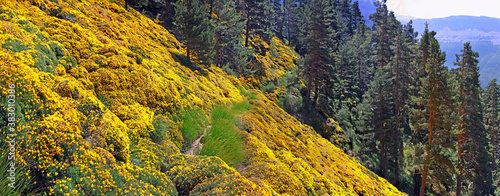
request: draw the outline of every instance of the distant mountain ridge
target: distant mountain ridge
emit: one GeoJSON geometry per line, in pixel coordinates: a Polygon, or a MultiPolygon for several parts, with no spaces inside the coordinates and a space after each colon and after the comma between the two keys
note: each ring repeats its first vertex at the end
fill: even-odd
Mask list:
{"type": "MultiPolygon", "coordinates": [[[[446,18],[422,19],[416,18],[409,16],[397,15],[398,20],[405,24],[412,20],[414,29],[421,35],[425,28],[425,23],[428,23],[429,29],[437,32],[436,37],[441,44],[442,50],[446,52],[447,56],[445,65],[449,67],[454,67],[453,62],[457,60],[455,54],[458,54],[463,47],[463,43],[467,42],[471,42],[473,50],[479,53],[480,82],[483,87],[493,78],[500,79],[500,18],[496,18],[483,16],[467,16],[463,15],[444,17],[446,18]]],[[[373,22],[369,19],[369,15],[376,12],[376,8],[374,5],[375,0],[359,0],[360,9],[365,18],[367,26],[373,27],[373,22]]]]}
{"type": "Polygon", "coordinates": [[[500,32],[500,18],[495,18],[483,16],[470,16],[461,15],[457,16],[451,16],[443,18],[425,19],[417,19],[406,16],[397,16],[400,21],[404,22],[408,22],[409,17],[414,23],[414,28],[418,30],[424,30],[424,23],[427,22],[429,23],[429,28],[438,31],[443,29],[447,26],[450,30],[457,31],[462,31],[472,29],[477,29],[486,32],[500,32]]]}
{"type": "Polygon", "coordinates": [[[500,79],[500,19],[483,16],[451,16],[443,18],[425,19],[417,19],[405,16],[398,16],[398,19],[404,23],[408,22],[411,18],[415,30],[421,34],[425,28],[425,23],[429,24],[429,30],[437,31],[436,38],[440,41],[442,50],[446,52],[447,56],[445,65],[449,67],[454,67],[453,62],[457,60],[455,54],[458,54],[463,47],[463,43],[467,42],[471,42],[473,50],[479,52],[480,83],[484,88],[491,79],[495,78],[500,79]]]}

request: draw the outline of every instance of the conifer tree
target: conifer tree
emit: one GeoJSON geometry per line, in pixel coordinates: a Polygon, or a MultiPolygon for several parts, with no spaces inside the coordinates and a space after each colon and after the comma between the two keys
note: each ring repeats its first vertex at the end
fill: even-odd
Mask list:
{"type": "Polygon", "coordinates": [[[269,41],[272,35],[271,35],[274,15],[273,4],[271,0],[244,0],[243,6],[245,11],[246,19],[247,23],[245,29],[245,47],[249,47],[249,40],[251,35],[258,35],[265,40],[269,41]]]}
{"type": "Polygon", "coordinates": [[[386,0],[382,0],[384,1],[374,3],[377,7],[376,12],[370,15],[370,19],[374,22],[372,29],[374,30],[374,34],[373,38],[374,46],[376,53],[374,57],[378,60],[374,60],[378,67],[384,67],[388,62],[392,55],[393,57],[393,52],[390,47],[391,43],[391,38],[395,37],[394,31],[397,30],[393,27],[397,24],[395,24],[395,18],[394,14],[387,9],[386,0]]]}
{"type": "Polygon", "coordinates": [[[249,64],[252,51],[248,48],[242,46],[244,45],[242,36],[246,22],[241,14],[236,12],[236,5],[233,0],[221,0],[219,1],[214,1],[211,8],[215,22],[215,57],[214,61],[216,65],[222,68],[227,68],[237,73],[242,72],[243,69],[249,64]]]}
{"type": "Polygon", "coordinates": [[[492,150],[492,171],[496,171],[497,167],[496,158],[498,159],[496,146],[498,145],[497,142],[498,133],[499,125],[498,127],[499,122],[498,118],[500,109],[500,87],[497,83],[497,79],[492,79],[488,84],[485,91],[483,96],[484,110],[484,119],[485,127],[487,132],[490,136],[493,149],[492,150]]]}
{"type": "MultiPolygon", "coordinates": [[[[389,62],[394,53],[390,46],[391,46],[391,38],[394,37],[395,27],[397,22],[393,13],[388,11],[386,4],[386,0],[381,1],[383,2],[376,2],[377,12],[369,16],[374,22],[373,28],[374,32],[373,38],[375,54],[374,57],[374,61],[376,69],[383,69],[389,62]]],[[[386,139],[386,131],[389,127],[383,122],[391,116],[381,115],[387,117],[386,119],[380,120],[378,125],[376,125],[378,130],[378,135],[380,155],[380,159],[382,167],[382,172],[379,174],[383,177],[386,177],[387,167],[387,156],[386,148],[387,150],[386,139]]],[[[387,97],[388,93],[383,93],[380,88],[378,93],[379,97],[379,105],[380,111],[388,110],[393,111],[390,105],[388,100],[391,100],[391,97],[387,97]]]]}
{"type": "Polygon", "coordinates": [[[410,102],[410,91],[409,87],[412,82],[411,71],[411,62],[414,61],[412,48],[415,43],[415,36],[412,32],[413,30],[410,23],[406,25],[398,25],[397,35],[394,39],[395,54],[388,65],[392,70],[393,73],[390,79],[393,91],[392,94],[394,102],[394,115],[391,122],[393,129],[390,135],[393,138],[390,140],[392,148],[388,149],[392,152],[388,154],[392,156],[388,160],[392,163],[392,167],[394,171],[394,175],[393,184],[399,188],[400,184],[400,176],[404,158],[403,147],[404,129],[408,127],[408,117],[410,114],[408,102],[410,102]]]}
{"type": "MultiPolygon", "coordinates": [[[[428,190],[440,194],[447,193],[447,189],[451,183],[454,168],[450,158],[445,155],[447,151],[452,151],[454,138],[452,127],[455,121],[453,118],[455,111],[454,89],[450,81],[450,74],[444,65],[445,59],[445,53],[441,51],[438,41],[431,35],[429,39],[430,44],[428,52],[428,60],[426,64],[426,71],[427,75],[421,79],[421,85],[419,93],[420,97],[413,97],[413,102],[419,106],[412,113],[412,123],[413,131],[422,133],[424,141],[422,141],[425,147],[425,160],[423,163],[416,161],[413,163],[421,165],[423,172],[419,192],[421,196],[425,194],[425,187],[432,187],[428,185],[431,184],[434,190],[428,190]]],[[[430,35],[436,34],[431,31],[430,35]]]]}
{"type": "Polygon", "coordinates": [[[351,61],[355,66],[356,68],[353,80],[356,82],[359,88],[357,93],[361,101],[362,94],[367,91],[369,83],[375,72],[373,65],[372,58],[372,54],[371,41],[372,31],[364,24],[360,24],[355,31],[351,39],[346,42],[350,47],[352,51],[354,56],[351,61]]]}
{"type": "Polygon", "coordinates": [[[288,35],[289,45],[292,46],[299,55],[304,56],[308,54],[308,52],[306,48],[307,38],[310,34],[311,14],[308,10],[309,10],[309,3],[306,4],[304,0],[288,0],[287,8],[288,10],[288,18],[287,31],[288,35]]]}
{"type": "Polygon", "coordinates": [[[361,120],[361,128],[360,132],[361,146],[360,156],[365,165],[370,168],[376,173],[382,176],[384,176],[387,168],[386,164],[387,150],[388,146],[386,146],[387,141],[393,138],[386,137],[392,128],[389,126],[384,126],[390,122],[390,118],[393,114],[394,110],[386,105],[392,105],[392,100],[390,100],[391,96],[381,96],[390,94],[391,90],[389,82],[392,73],[390,71],[386,65],[386,67],[377,69],[377,70],[370,84],[370,88],[368,90],[363,96],[363,102],[360,107],[362,115],[361,120]],[[374,157],[375,154],[379,157],[374,157]]]}
{"type": "Polygon", "coordinates": [[[273,34],[274,35],[275,35],[280,39],[284,40],[286,36],[285,37],[286,29],[286,4],[287,4],[286,0],[272,0],[272,4],[273,14],[271,19],[271,30],[273,34]]]}
{"type": "Polygon", "coordinates": [[[177,35],[186,46],[187,58],[190,62],[192,53],[196,54],[200,60],[207,62],[211,61],[213,57],[214,39],[214,28],[210,17],[208,8],[198,0],[191,0],[187,1],[179,1],[175,3],[175,23],[177,31],[177,35]]]}
{"type": "Polygon", "coordinates": [[[478,67],[477,65],[479,56],[477,52],[472,51],[470,43],[466,42],[460,54],[457,54],[457,60],[454,64],[459,66],[459,84],[460,102],[459,111],[460,117],[459,126],[458,147],[458,166],[457,187],[457,195],[461,194],[463,183],[466,181],[473,184],[472,194],[477,195],[486,195],[493,194],[492,185],[491,169],[489,166],[491,159],[489,152],[489,148],[486,131],[483,122],[483,113],[480,98],[480,91],[478,67]]]}
{"type": "Polygon", "coordinates": [[[422,37],[419,43],[419,47],[421,58],[422,56],[421,63],[422,67],[421,68],[421,74],[425,74],[426,72],[426,70],[427,58],[430,45],[430,40],[433,35],[430,33],[429,32],[427,23],[425,23],[425,29],[422,35],[422,37]]]}
{"type": "Polygon", "coordinates": [[[307,61],[307,66],[305,71],[307,83],[307,91],[305,99],[305,107],[310,107],[311,99],[315,102],[317,101],[320,93],[332,99],[333,93],[330,87],[333,86],[331,78],[334,71],[334,60],[332,57],[332,53],[336,50],[337,44],[331,37],[336,37],[336,33],[335,29],[336,25],[335,20],[333,17],[333,8],[327,0],[313,0],[307,4],[306,8],[310,14],[309,18],[310,22],[307,27],[309,34],[305,39],[305,45],[309,55],[306,57],[307,61]],[[311,97],[313,91],[314,91],[314,98],[311,97]]]}
{"type": "Polygon", "coordinates": [[[360,9],[359,6],[359,1],[354,1],[351,6],[351,29],[354,30],[358,29],[358,28],[360,25],[364,25],[365,21],[362,14],[360,9]]]}

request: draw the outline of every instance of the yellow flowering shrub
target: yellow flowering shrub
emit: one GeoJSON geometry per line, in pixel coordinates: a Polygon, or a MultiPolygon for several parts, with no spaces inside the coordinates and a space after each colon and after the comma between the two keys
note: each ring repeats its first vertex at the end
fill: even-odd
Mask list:
{"type": "MultiPolygon", "coordinates": [[[[375,195],[402,195],[396,188],[384,179],[377,176],[344,153],[330,142],[317,134],[311,127],[302,124],[280,108],[272,101],[260,93],[258,99],[250,101],[253,109],[245,113],[244,118],[247,133],[245,136],[248,150],[249,148],[248,159],[245,169],[240,172],[250,180],[257,184],[264,184],[281,194],[295,195],[299,190],[304,194],[316,195],[325,193],[332,195],[350,195],[354,194],[375,195]]],[[[260,92],[254,89],[255,94],[260,92]]]]}
{"type": "Polygon", "coordinates": [[[253,54],[257,61],[256,63],[250,63],[249,68],[253,70],[257,70],[259,74],[249,74],[241,75],[240,78],[246,85],[253,87],[259,87],[263,84],[268,81],[272,81],[284,75],[288,71],[289,71],[295,67],[295,60],[298,59],[298,55],[289,47],[284,44],[281,40],[274,36],[268,44],[257,35],[254,36],[250,37],[251,44],[264,50],[256,50],[253,54]],[[265,54],[263,54],[258,51],[265,51],[265,54]]]}
{"type": "MultiPolygon", "coordinates": [[[[233,168],[218,157],[183,155],[179,151],[186,144],[179,112],[199,107],[199,112],[209,117],[215,106],[242,102],[248,93],[243,91],[242,83],[254,88],[281,76],[294,67],[297,54],[275,37],[268,43],[255,36],[251,39],[253,43],[266,49],[264,54],[254,54],[260,66],[261,76],[248,75],[237,78],[214,66],[183,65],[182,60],[185,50],[180,42],[161,26],[132,9],[124,9],[124,0],[7,0],[0,3],[0,116],[6,116],[8,108],[6,101],[8,85],[15,84],[18,163],[28,167],[33,184],[31,188],[43,194],[56,195],[173,195],[182,194],[205,195],[343,195],[357,194],[372,195],[398,195],[402,194],[385,180],[375,175],[316,133],[310,127],[303,125],[276,105],[278,94],[284,91],[280,88],[266,95],[256,90],[249,90],[255,98],[249,99],[251,109],[238,116],[246,153],[245,159],[233,168]]],[[[0,134],[3,138],[8,132],[6,122],[0,123],[0,134]]],[[[334,131],[342,131],[336,126],[334,131]]]]}

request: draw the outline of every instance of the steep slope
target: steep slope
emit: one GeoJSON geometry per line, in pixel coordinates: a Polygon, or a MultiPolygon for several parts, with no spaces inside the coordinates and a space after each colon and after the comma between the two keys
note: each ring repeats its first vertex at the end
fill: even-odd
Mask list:
{"type": "MultiPolygon", "coordinates": [[[[8,85],[15,84],[17,149],[19,164],[29,167],[29,174],[33,179],[32,193],[95,195],[151,195],[226,195],[230,194],[271,195],[285,194],[292,195],[402,195],[399,191],[386,181],[365,168],[312,130],[289,115],[257,90],[244,90],[238,79],[215,67],[203,67],[185,62],[185,51],[172,34],[138,12],[124,9],[124,1],[102,0],[36,0],[22,1],[9,0],[0,2],[0,70],[1,101],[0,116],[7,119],[8,107],[6,96],[8,85]],[[235,168],[229,166],[219,157],[186,155],[179,153],[186,141],[181,130],[183,112],[190,109],[199,109],[208,119],[214,106],[249,101],[251,108],[239,116],[242,122],[238,132],[243,135],[246,159],[235,168]],[[249,93],[256,97],[248,99],[249,93]]],[[[274,57],[256,57],[267,62],[268,78],[280,76],[285,70],[295,67],[292,63],[296,55],[278,40],[273,38],[273,43],[267,45],[280,53],[274,57]]],[[[0,121],[1,134],[4,138],[8,131],[6,121],[0,121]]]]}

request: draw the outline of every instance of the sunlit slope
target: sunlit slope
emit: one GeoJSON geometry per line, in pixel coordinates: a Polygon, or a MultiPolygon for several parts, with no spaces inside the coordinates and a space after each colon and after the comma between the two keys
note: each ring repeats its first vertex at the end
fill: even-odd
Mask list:
{"type": "MultiPolygon", "coordinates": [[[[123,1],[87,0],[51,0],[11,1],[0,1],[0,74],[1,100],[0,116],[6,116],[6,89],[9,84],[16,84],[18,150],[20,162],[28,165],[34,184],[33,191],[57,194],[99,195],[104,194],[119,195],[148,194],[159,195],[220,195],[234,194],[267,195],[285,194],[294,195],[354,194],[375,195],[397,195],[402,194],[386,181],[372,173],[314,132],[311,128],[302,124],[282,110],[258,91],[251,90],[258,98],[250,101],[252,109],[242,114],[244,127],[243,134],[247,153],[246,158],[235,170],[217,157],[184,155],[179,152],[184,142],[177,114],[187,108],[199,108],[207,114],[217,105],[244,101],[240,81],[215,67],[203,68],[196,65],[182,65],[185,52],[175,37],[159,25],[135,11],[125,10],[123,1]]],[[[291,63],[296,56],[277,39],[267,47],[275,47],[279,54],[274,58],[258,57],[263,61],[274,65],[275,70],[269,70],[268,78],[279,76],[286,69],[294,67],[291,63]]],[[[0,120],[2,136],[6,134],[6,123],[0,120]]]]}

